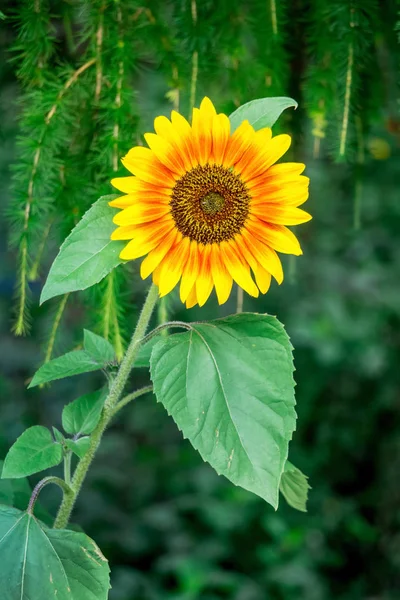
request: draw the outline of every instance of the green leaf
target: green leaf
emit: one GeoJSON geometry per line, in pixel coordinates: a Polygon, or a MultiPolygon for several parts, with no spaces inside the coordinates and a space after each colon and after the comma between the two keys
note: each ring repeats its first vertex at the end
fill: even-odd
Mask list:
{"type": "Polygon", "coordinates": [[[90,434],[95,428],[99,421],[102,409],[108,392],[107,388],[102,389],[85,395],[78,398],[64,407],[62,414],[62,424],[65,431],[70,434],[90,434]]]}
{"type": "Polygon", "coordinates": [[[289,505],[298,510],[303,512],[307,512],[306,506],[308,498],[308,490],[312,488],[308,483],[308,477],[305,475],[291,463],[287,460],[280,484],[280,490],[289,505]]]}
{"type": "Polygon", "coordinates": [[[194,323],[191,331],[170,336],[159,341],[154,348],[151,357],[151,376],[158,401],[162,402],[184,435],[217,472],[224,475],[235,484],[256,493],[277,509],[281,476],[288,453],[288,444],[294,430],[296,417],[295,408],[292,349],[289,339],[283,327],[275,317],[245,313],[206,323],[194,323]]]}
{"type": "Polygon", "coordinates": [[[69,292],[86,289],[102,280],[109,272],[123,262],[118,256],[125,245],[124,241],[111,241],[110,236],[115,227],[112,220],[116,212],[107,203],[116,198],[116,194],[100,197],[85,214],[63,243],[57,256],[53,263],[41,295],[40,304],[51,298],[69,292]]]}
{"type": "Polygon", "coordinates": [[[2,478],[18,478],[27,476],[57,465],[62,461],[63,454],[61,444],[54,441],[50,431],[46,428],[41,426],[33,426],[24,431],[10,449],[5,459],[2,475],[2,478]]]}
{"type": "Polygon", "coordinates": [[[298,104],[295,100],[285,97],[272,97],[253,100],[241,106],[229,116],[232,132],[237,129],[244,120],[248,120],[256,131],[265,127],[272,127],[285,109],[292,107],[297,108],[298,104]]]}
{"type": "Polygon", "coordinates": [[[31,514],[6,507],[0,507],[0,552],[2,595],[4,600],[48,600],[54,598],[58,600],[107,600],[109,588],[109,567],[107,561],[94,541],[84,534],[68,530],[51,529],[46,527],[31,514]]]}
{"type": "Polygon", "coordinates": [[[79,350],[73,351],[49,361],[41,366],[35,374],[28,388],[31,388],[41,384],[75,375],[97,370],[107,365],[100,364],[90,355],[85,351],[79,350]]]}
{"type": "Polygon", "coordinates": [[[65,442],[68,449],[75,453],[79,458],[83,458],[88,450],[90,445],[90,437],[86,436],[74,441],[69,439],[65,442]]]}
{"type": "Polygon", "coordinates": [[[91,332],[91,331],[84,329],[84,350],[96,360],[100,363],[111,363],[117,360],[114,349],[112,345],[109,341],[98,335],[91,332]]]}

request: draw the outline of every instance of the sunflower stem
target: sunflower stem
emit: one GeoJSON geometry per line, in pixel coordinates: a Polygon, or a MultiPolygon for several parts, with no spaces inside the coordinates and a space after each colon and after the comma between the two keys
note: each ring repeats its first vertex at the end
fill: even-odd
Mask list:
{"type": "Polygon", "coordinates": [[[236,313],[242,313],[243,311],[244,294],[243,289],[239,286],[238,285],[237,296],[237,304],[236,313]]]}
{"type": "Polygon", "coordinates": [[[104,433],[115,413],[115,409],[125,386],[138,353],[152,314],[158,299],[158,292],[156,287],[153,283],[150,288],[135,329],[129,345],[116,376],[111,386],[110,391],[106,400],[100,421],[91,435],[90,444],[88,451],[78,464],[71,482],[72,494],[64,496],[61,506],[54,524],[54,528],[58,529],[66,527],[77,498],[88,470],[94,458],[104,433]]]}

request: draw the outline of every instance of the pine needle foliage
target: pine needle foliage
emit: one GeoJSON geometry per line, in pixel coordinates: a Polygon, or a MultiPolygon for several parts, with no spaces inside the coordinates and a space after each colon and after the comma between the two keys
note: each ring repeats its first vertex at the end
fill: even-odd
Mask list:
{"type": "MultiPolygon", "coordinates": [[[[308,152],[316,158],[348,163],[354,191],[354,223],[358,228],[362,222],[362,174],[368,159],[368,134],[377,123],[384,124],[393,140],[398,133],[399,80],[398,5],[390,0],[313,0],[309,2],[220,0],[217,4],[211,0],[150,0],[144,4],[136,0],[51,0],[18,0],[10,10],[3,9],[5,20],[0,20],[0,27],[13,27],[14,40],[8,56],[20,85],[19,102],[19,134],[13,176],[12,200],[6,212],[11,226],[10,243],[16,254],[16,294],[14,330],[19,335],[29,331],[30,281],[44,279],[57,247],[99,195],[113,192],[109,182],[112,176],[125,173],[119,160],[133,145],[145,143],[142,136],[156,114],[167,114],[173,108],[186,116],[205,94],[211,96],[221,110],[228,112],[252,98],[273,95],[289,95],[301,101],[295,124],[299,131],[310,132],[308,152]]],[[[137,265],[129,269],[117,269],[94,289],[80,295],[90,324],[112,341],[119,356],[123,352],[127,324],[131,317],[134,293],[132,277],[137,265]]],[[[45,353],[50,358],[60,323],[69,309],[67,297],[55,300],[45,353]]],[[[290,131],[292,122],[289,112],[275,128],[290,131]]]]}

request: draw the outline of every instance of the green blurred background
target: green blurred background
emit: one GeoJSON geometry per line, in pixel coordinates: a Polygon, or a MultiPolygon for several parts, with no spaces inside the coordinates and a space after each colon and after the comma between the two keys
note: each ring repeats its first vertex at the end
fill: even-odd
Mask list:
{"type": "MultiPolygon", "coordinates": [[[[290,509],[282,498],[278,513],[255,496],[231,485],[204,463],[152,395],[129,406],[106,435],[72,517],[97,542],[113,567],[110,600],[395,600],[400,597],[400,242],[398,76],[399,54],[394,30],[396,3],[331,2],[251,3],[245,7],[238,2],[192,2],[126,2],[125,52],[134,63],[126,81],[126,101],[136,108],[125,128],[121,155],[137,142],[158,114],[168,114],[179,97],[181,111],[187,115],[197,54],[196,101],[209,94],[220,110],[232,111],[238,104],[263,95],[291,95],[299,101],[299,109],[284,116],[275,130],[292,131],[293,143],[290,159],[306,163],[311,183],[307,208],[314,220],[298,229],[305,255],[297,259],[283,257],[286,276],[282,287],[273,283],[269,294],[256,300],[244,295],[244,310],[273,313],[284,323],[295,347],[298,428],[290,448],[290,459],[310,477],[311,490],[307,515],[290,509]],[[343,154],[340,148],[350,45],[354,47],[347,147],[343,154]],[[357,134],[358,123],[362,124],[362,140],[357,134]],[[354,13],[361,19],[354,30],[354,13]]],[[[17,299],[18,244],[7,246],[9,219],[0,219],[0,397],[0,458],[27,425],[60,425],[61,406],[100,384],[99,376],[87,375],[54,383],[51,387],[26,391],[27,382],[43,358],[57,302],[39,308],[38,299],[48,268],[65,233],[61,225],[50,234],[38,280],[30,283],[32,327],[27,337],[15,337],[11,332],[17,299]]],[[[16,2],[1,7],[7,19],[0,21],[0,196],[2,212],[19,218],[11,167],[30,156],[27,148],[15,143],[22,117],[31,106],[30,87],[18,71],[24,58],[17,36],[22,23],[29,28],[33,2],[16,2]]],[[[119,2],[63,2],[43,3],[56,47],[48,61],[54,84],[64,85],[64,62],[77,69],[90,56],[97,14],[118,23],[119,2]],[[84,40],[74,44],[86,26],[84,40]]],[[[112,162],[106,148],[96,160],[105,162],[101,178],[89,149],[78,163],[83,181],[67,183],[65,193],[82,213],[102,192],[111,193],[112,162]]],[[[69,301],[56,336],[55,355],[79,345],[83,326],[102,329],[92,312],[102,298],[77,296],[69,301]]],[[[137,262],[123,281],[123,329],[130,331],[148,283],[140,281],[137,262]]],[[[203,308],[186,311],[172,294],[167,304],[170,317],[185,320],[207,319],[236,312],[236,297],[220,308],[214,298],[203,308]]],[[[85,94],[82,109],[90,112],[93,130],[101,134],[108,101],[96,105],[85,94]]],[[[41,497],[44,506],[54,515],[59,500],[57,491],[46,489],[41,497]]],[[[66,217],[67,203],[55,199],[53,212],[43,212],[43,219],[66,217]]],[[[111,28],[105,38],[104,70],[117,42],[111,28]]],[[[71,103],[67,130],[77,127],[78,106],[71,103]]],[[[145,371],[135,373],[135,388],[149,381],[145,371]]],[[[70,149],[68,140],[55,150],[58,157],[70,149]]]]}

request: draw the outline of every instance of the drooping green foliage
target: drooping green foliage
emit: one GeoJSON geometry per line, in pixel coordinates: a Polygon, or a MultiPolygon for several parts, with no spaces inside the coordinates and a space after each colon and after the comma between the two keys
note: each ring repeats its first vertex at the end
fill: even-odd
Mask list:
{"type": "MultiPolygon", "coordinates": [[[[316,0],[305,6],[283,2],[220,2],[216,11],[213,2],[184,1],[164,4],[154,0],[143,6],[133,0],[122,2],[99,0],[93,2],[51,3],[39,0],[34,2],[21,1],[14,15],[16,38],[10,54],[23,88],[18,157],[15,165],[13,202],[8,210],[13,232],[10,239],[18,254],[18,295],[14,329],[19,334],[26,332],[29,325],[29,282],[42,277],[48,268],[47,249],[50,240],[62,241],[84,213],[100,195],[110,193],[109,181],[113,174],[123,173],[119,159],[132,146],[141,142],[138,125],[142,122],[149,128],[164,96],[163,113],[172,107],[188,115],[192,106],[206,93],[228,112],[254,97],[291,94],[304,103],[312,128],[314,155],[329,152],[339,159],[354,163],[357,177],[354,192],[354,223],[358,227],[361,221],[362,173],[365,154],[365,134],[375,120],[381,118],[380,105],[393,102],[394,89],[388,81],[377,80],[380,66],[395,43],[393,24],[396,15],[393,4],[379,5],[374,1],[338,0],[328,3],[316,0]],[[158,96],[144,100],[146,71],[158,71],[158,96]]],[[[83,300],[99,333],[111,340],[118,354],[122,356],[131,277],[119,269],[84,296],[83,300]]],[[[69,306],[66,296],[50,327],[45,358],[51,358],[59,324],[69,306]]],[[[291,121],[288,113],[276,130],[291,121]]]]}

